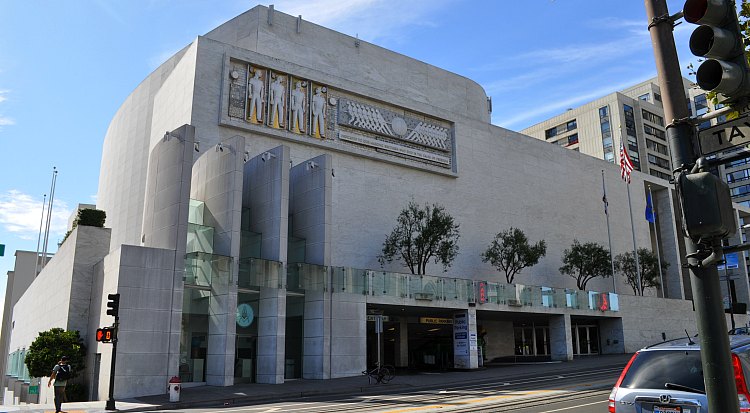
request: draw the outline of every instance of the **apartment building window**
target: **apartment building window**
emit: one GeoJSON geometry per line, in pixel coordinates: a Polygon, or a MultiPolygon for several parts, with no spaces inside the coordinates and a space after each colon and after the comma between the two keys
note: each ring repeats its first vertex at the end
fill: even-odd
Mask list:
{"type": "Polygon", "coordinates": [[[744,196],[750,193],[750,184],[746,184],[733,188],[730,189],[732,198],[733,197],[739,197],[744,196]]]}
{"type": "Polygon", "coordinates": [[[738,160],[726,164],[724,165],[728,168],[731,168],[748,164],[749,162],[750,164],[750,158],[746,158],[738,160]]]}
{"type": "Polygon", "coordinates": [[[662,98],[660,94],[658,93],[654,93],[654,100],[658,102],[662,102],[662,98]]]}
{"type": "Polygon", "coordinates": [[[644,109],[642,109],[642,115],[644,119],[652,123],[656,124],[660,126],[664,126],[664,122],[663,117],[660,116],[648,111],[644,109]]]}
{"type": "Polygon", "coordinates": [[[670,175],[654,169],[651,169],[649,172],[650,175],[663,179],[668,180],[672,179],[670,175]]]}
{"type": "Polygon", "coordinates": [[[650,164],[658,166],[665,169],[669,169],[670,165],[669,161],[660,157],[656,156],[652,154],[648,154],[648,160],[650,164]]]}
{"type": "Polygon", "coordinates": [[[743,169],[735,172],[727,173],[726,176],[727,183],[731,184],[737,182],[743,181],[749,179],[750,179],[750,169],[743,169]]]}
{"type": "Polygon", "coordinates": [[[648,125],[644,124],[644,132],[649,135],[656,137],[662,140],[666,141],[666,139],[665,132],[655,127],[648,125]]]}
{"type": "MultiPolygon", "coordinates": [[[[727,121],[726,115],[721,115],[716,118],[717,122],[717,124],[723,123],[727,121]]],[[[724,104],[720,103],[719,103],[715,105],[715,109],[720,109],[724,107],[724,104]]]]}
{"type": "Polygon", "coordinates": [[[647,138],[646,140],[646,144],[647,148],[648,148],[664,155],[669,155],[667,146],[651,140],[647,138]]]}
{"type": "Polygon", "coordinates": [[[638,99],[644,101],[648,102],[651,94],[647,93],[639,96],[638,95],[638,99]]]}
{"type": "Polygon", "coordinates": [[[624,104],[623,107],[627,136],[628,152],[635,168],[640,171],[641,167],[638,148],[637,133],[635,127],[635,121],[634,110],[632,106],[624,104]]]}
{"type": "MultiPolygon", "coordinates": [[[[694,101],[695,106],[696,110],[696,116],[701,116],[707,114],[709,109],[706,94],[706,93],[695,96],[694,101]]],[[[700,130],[705,129],[711,126],[710,119],[701,123],[698,127],[700,130]]]]}
{"type": "Polygon", "coordinates": [[[545,132],[545,136],[547,140],[564,133],[577,129],[577,123],[576,118],[572,120],[567,122],[559,125],[553,128],[547,129],[545,132]]]}
{"type": "Polygon", "coordinates": [[[578,143],[578,135],[577,133],[569,136],[568,136],[567,140],[567,144],[570,145],[572,145],[578,143]]]}
{"type": "Polygon", "coordinates": [[[611,128],[609,114],[609,110],[608,106],[604,106],[599,109],[600,123],[604,156],[604,159],[609,162],[614,162],[614,147],[611,128]]]}

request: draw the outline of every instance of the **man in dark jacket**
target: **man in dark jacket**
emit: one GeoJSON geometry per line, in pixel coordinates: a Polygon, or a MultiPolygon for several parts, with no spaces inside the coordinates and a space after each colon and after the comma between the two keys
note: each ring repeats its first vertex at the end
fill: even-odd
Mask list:
{"type": "Polygon", "coordinates": [[[62,356],[59,362],[54,367],[48,382],[48,387],[50,387],[54,379],[54,400],[56,409],[56,413],[62,412],[61,405],[65,400],[65,389],[67,381],[71,374],[71,367],[68,363],[68,356],[62,356]],[[58,379],[58,372],[60,376],[58,379]]]}

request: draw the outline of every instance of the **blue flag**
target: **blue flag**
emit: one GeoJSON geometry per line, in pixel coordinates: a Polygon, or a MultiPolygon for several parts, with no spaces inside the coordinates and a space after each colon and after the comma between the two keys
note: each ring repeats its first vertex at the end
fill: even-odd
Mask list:
{"type": "Polygon", "coordinates": [[[656,219],[653,207],[652,200],[650,192],[647,195],[646,199],[646,203],[645,216],[646,220],[651,223],[654,223],[656,219]]]}

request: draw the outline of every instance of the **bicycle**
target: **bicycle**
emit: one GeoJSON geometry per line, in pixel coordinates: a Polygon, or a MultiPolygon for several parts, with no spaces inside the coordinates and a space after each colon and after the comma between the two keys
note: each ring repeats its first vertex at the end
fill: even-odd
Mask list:
{"type": "Polygon", "coordinates": [[[368,383],[372,385],[372,380],[375,380],[376,385],[380,383],[385,384],[394,378],[395,374],[395,367],[388,365],[383,366],[377,366],[370,370],[366,370],[361,373],[368,376],[368,383]]]}

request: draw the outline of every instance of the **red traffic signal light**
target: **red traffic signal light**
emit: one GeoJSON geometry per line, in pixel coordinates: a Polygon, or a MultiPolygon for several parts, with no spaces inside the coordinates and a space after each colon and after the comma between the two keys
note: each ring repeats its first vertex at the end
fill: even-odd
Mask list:
{"type": "Polygon", "coordinates": [[[96,334],[96,342],[110,342],[115,339],[116,335],[115,333],[115,329],[111,327],[105,327],[97,329],[96,334]]]}

